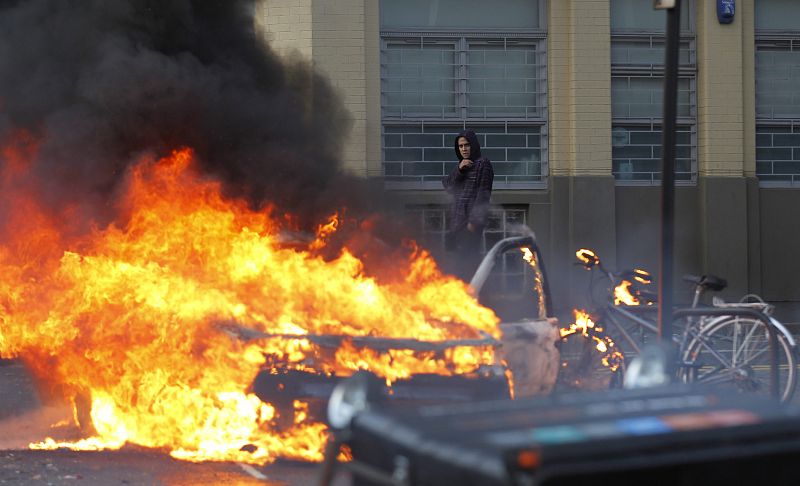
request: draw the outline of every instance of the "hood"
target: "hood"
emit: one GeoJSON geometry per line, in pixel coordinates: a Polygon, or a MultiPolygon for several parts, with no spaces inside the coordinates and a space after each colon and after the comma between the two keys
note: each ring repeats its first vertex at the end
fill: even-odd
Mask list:
{"type": "Polygon", "coordinates": [[[477,137],[473,130],[468,129],[461,132],[455,137],[454,144],[455,153],[458,160],[462,160],[458,147],[458,140],[460,137],[464,137],[468,140],[470,144],[471,154],[470,153],[471,160],[475,161],[481,157],[481,150],[479,142],[477,137]]]}

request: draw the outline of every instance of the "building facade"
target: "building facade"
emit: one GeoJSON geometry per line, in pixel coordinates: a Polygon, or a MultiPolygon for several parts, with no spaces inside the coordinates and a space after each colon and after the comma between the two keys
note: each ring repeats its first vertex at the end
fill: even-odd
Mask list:
{"type": "MultiPolygon", "coordinates": [[[[506,234],[515,223],[525,223],[535,230],[547,262],[557,306],[580,302],[587,276],[572,264],[577,248],[593,247],[610,267],[658,268],[660,213],[660,154],[665,15],[648,0],[258,0],[256,8],[256,29],[273,50],[287,57],[300,56],[329,77],[355,120],[343,159],[353,173],[382,179],[387,191],[396,191],[427,232],[427,244],[436,247],[444,234],[446,198],[438,181],[453,164],[452,136],[465,127],[476,129],[496,172],[492,201],[495,209],[485,237],[486,245],[506,234]]],[[[800,2],[789,0],[738,0],[733,23],[720,23],[714,1],[682,0],[676,168],[676,275],[712,273],[729,279],[728,299],[751,291],[780,304],[786,319],[800,301],[800,260],[794,256],[800,245],[800,160],[800,22],[800,2]]]]}

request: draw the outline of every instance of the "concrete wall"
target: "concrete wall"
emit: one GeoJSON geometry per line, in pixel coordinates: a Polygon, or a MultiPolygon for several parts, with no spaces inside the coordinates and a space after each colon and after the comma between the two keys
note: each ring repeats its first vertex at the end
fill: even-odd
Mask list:
{"type": "Polygon", "coordinates": [[[778,301],[800,301],[800,227],[797,223],[800,219],[800,192],[792,189],[762,189],[760,193],[759,210],[761,233],[761,291],[767,299],[778,301]]]}

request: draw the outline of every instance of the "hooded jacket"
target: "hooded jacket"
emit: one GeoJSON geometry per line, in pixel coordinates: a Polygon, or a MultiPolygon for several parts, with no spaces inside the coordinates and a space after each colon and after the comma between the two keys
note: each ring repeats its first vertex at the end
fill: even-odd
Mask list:
{"type": "Polygon", "coordinates": [[[451,232],[459,231],[471,223],[480,229],[484,227],[487,220],[494,174],[491,163],[488,158],[482,156],[478,138],[472,130],[464,130],[455,137],[454,146],[456,156],[459,162],[442,181],[445,190],[453,196],[450,212],[451,220],[451,232]],[[470,158],[474,163],[470,166],[459,170],[459,165],[462,159],[458,146],[458,141],[462,136],[470,142],[470,158]]]}

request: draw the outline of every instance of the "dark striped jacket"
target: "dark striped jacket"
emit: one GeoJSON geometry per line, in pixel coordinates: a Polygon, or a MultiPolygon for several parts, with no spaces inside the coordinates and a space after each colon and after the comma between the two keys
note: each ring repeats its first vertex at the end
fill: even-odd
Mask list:
{"type": "Polygon", "coordinates": [[[487,220],[494,174],[491,162],[486,157],[479,157],[470,167],[460,170],[457,164],[449,174],[443,178],[442,183],[447,192],[451,194],[453,198],[450,210],[450,231],[456,232],[464,228],[469,222],[480,229],[485,226],[487,220]]]}

